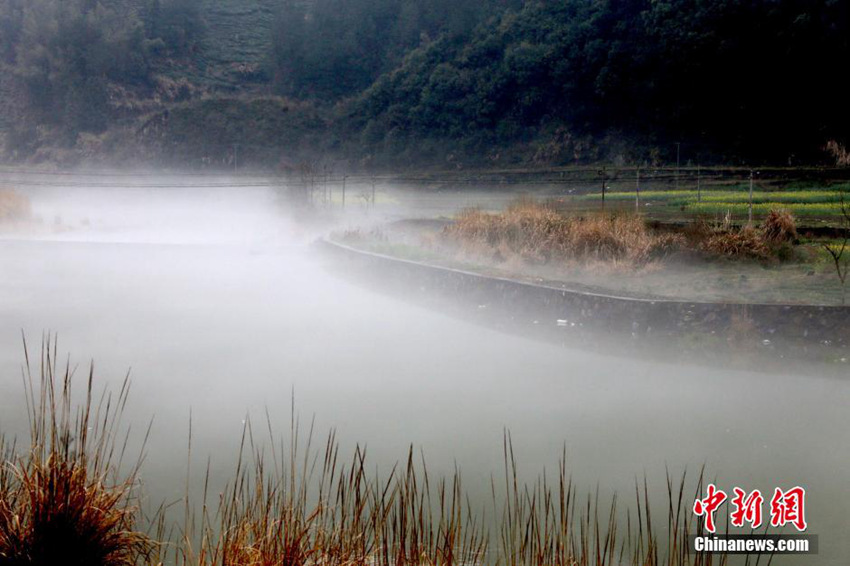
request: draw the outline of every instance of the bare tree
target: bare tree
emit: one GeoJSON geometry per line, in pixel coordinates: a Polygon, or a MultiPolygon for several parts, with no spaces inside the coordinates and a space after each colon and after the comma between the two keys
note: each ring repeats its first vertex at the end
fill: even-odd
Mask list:
{"type": "Polygon", "coordinates": [[[840,201],[840,209],[842,217],[843,236],[840,245],[829,242],[822,242],[821,245],[831,257],[833,261],[836,273],[841,284],[842,292],[842,305],[846,305],[848,274],[850,271],[850,251],[848,251],[848,244],[850,244],[850,208],[845,201],[844,194],[841,192],[840,201]]]}

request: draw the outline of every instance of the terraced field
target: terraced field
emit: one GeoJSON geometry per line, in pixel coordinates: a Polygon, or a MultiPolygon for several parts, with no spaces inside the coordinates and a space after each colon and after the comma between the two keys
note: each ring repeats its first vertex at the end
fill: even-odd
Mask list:
{"type": "MultiPolygon", "coordinates": [[[[635,191],[613,191],[606,194],[606,201],[612,201],[622,205],[635,203],[637,197],[641,207],[654,215],[690,213],[697,214],[742,216],[749,214],[750,199],[748,189],[742,186],[733,189],[683,190],[661,190],[641,191],[637,196],[635,191]]],[[[764,215],[773,209],[787,209],[796,216],[803,217],[808,221],[822,220],[827,223],[840,217],[842,200],[850,206],[850,184],[837,184],[828,188],[808,189],[759,190],[753,192],[752,205],[754,217],[764,215]]],[[[601,200],[599,193],[576,196],[574,200],[587,203],[601,200]]]]}
{"type": "Polygon", "coordinates": [[[206,34],[201,51],[198,55],[199,68],[204,69],[204,79],[212,87],[235,89],[246,82],[251,83],[263,82],[262,74],[264,59],[271,49],[271,37],[277,3],[273,0],[204,0],[204,18],[206,26],[206,34]]]}

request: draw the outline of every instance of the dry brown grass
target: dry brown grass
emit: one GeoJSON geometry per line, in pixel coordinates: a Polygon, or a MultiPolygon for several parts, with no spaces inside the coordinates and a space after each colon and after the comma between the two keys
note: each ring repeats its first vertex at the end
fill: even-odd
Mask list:
{"type": "Polygon", "coordinates": [[[134,466],[119,479],[117,458],[122,446],[117,445],[118,421],[127,393],[126,383],[118,397],[105,396],[95,403],[92,394],[92,378],[89,374],[86,402],[76,409],[72,405],[72,369],[67,365],[61,372],[57,365],[55,342],[52,351],[48,340],[43,348],[40,363],[41,376],[37,381],[26,367],[30,424],[30,445],[20,454],[12,447],[5,451],[0,476],[0,566],[54,566],[58,564],[88,566],[129,566],[137,563],[151,548],[150,539],[135,528],[137,516],[136,479],[138,467],[134,466]]]}
{"type": "Polygon", "coordinates": [[[791,213],[785,209],[774,209],[770,210],[762,226],[762,232],[763,236],[767,241],[775,243],[794,242],[798,236],[795,219],[791,213]]]}
{"type": "Polygon", "coordinates": [[[744,258],[766,260],[773,256],[771,247],[761,232],[752,227],[745,226],[739,229],[733,229],[726,231],[718,231],[708,234],[702,244],[702,249],[712,255],[722,256],[730,258],[744,258]]]}
{"type": "Polygon", "coordinates": [[[793,256],[792,245],[797,240],[796,219],[786,210],[771,210],[760,227],[734,227],[728,222],[722,225],[711,225],[703,221],[684,233],[655,232],[638,216],[626,213],[567,216],[546,205],[529,200],[518,200],[501,213],[494,214],[475,209],[462,210],[453,223],[443,228],[442,237],[465,253],[508,264],[518,261],[543,264],[562,262],[581,262],[587,265],[632,268],[644,268],[677,252],[701,252],[710,256],[766,261],[781,260],[793,256]]]}
{"type": "Polygon", "coordinates": [[[0,222],[26,220],[31,216],[31,205],[28,198],[13,189],[0,187],[0,222]]]}
{"type": "Polygon", "coordinates": [[[794,217],[787,210],[778,209],[770,211],[763,224],[758,228],[747,226],[738,228],[727,225],[714,227],[703,223],[699,232],[699,240],[697,244],[702,250],[712,255],[721,256],[733,259],[753,259],[764,261],[784,259],[788,256],[790,247],[797,239],[796,223],[794,217]]]}
{"type": "MultiPolygon", "coordinates": [[[[675,484],[667,475],[667,537],[660,541],[653,530],[647,482],[635,486],[635,505],[624,515],[619,511],[616,497],[608,504],[601,501],[598,492],[593,496],[581,497],[569,477],[565,454],[554,477],[545,474],[531,485],[521,482],[510,436],[506,433],[504,479],[492,482],[493,531],[483,520],[484,515],[474,510],[462,487],[461,473],[432,482],[423,457],[418,462],[411,448],[405,465],[395,467],[386,479],[367,474],[366,453],[357,447],[348,464],[340,460],[339,448],[332,433],[318,461],[311,455],[309,439],[305,454],[297,455],[298,440],[293,440],[290,454],[274,463],[267,463],[249,440],[242,450],[253,453],[252,462],[241,455],[233,485],[222,494],[216,520],[203,516],[200,542],[182,545],[176,563],[204,566],[336,565],[341,566],[467,566],[487,564],[497,566],[572,566],[655,565],[663,563],[672,566],[725,564],[725,558],[688,554],[688,534],[703,534],[703,525],[691,515],[688,505],[692,500],[685,494],[686,475],[675,484]]],[[[700,473],[694,495],[702,492],[703,482],[700,473]]],[[[248,423],[245,438],[253,437],[248,423]]]]}
{"type": "Polygon", "coordinates": [[[334,432],[329,435],[319,461],[311,448],[312,426],[302,455],[299,451],[298,425],[294,422],[290,450],[278,459],[273,455],[270,461],[254,446],[250,421],[246,427],[235,476],[220,498],[220,505],[214,516],[202,515],[198,537],[193,534],[194,522],[187,526],[183,544],[177,551],[176,562],[201,566],[345,565],[392,566],[435,564],[453,565],[482,563],[486,547],[483,529],[465,503],[459,472],[449,481],[439,480],[433,487],[424,463],[417,463],[411,450],[405,467],[395,467],[386,479],[368,475],[365,452],[357,447],[348,463],[341,460],[334,432]]]}
{"type": "Polygon", "coordinates": [[[823,149],[834,158],[836,167],[845,167],[850,166],[850,151],[842,144],[835,140],[829,140],[823,149]]]}
{"type": "Polygon", "coordinates": [[[673,234],[658,234],[649,229],[643,220],[636,216],[627,214],[601,214],[576,217],[565,216],[550,207],[526,199],[514,203],[501,214],[492,214],[473,209],[463,211],[454,222],[443,230],[443,237],[468,250],[489,254],[497,260],[504,261],[517,256],[526,261],[545,263],[559,261],[600,261],[614,264],[638,267],[678,249],[684,244],[684,238],[673,234]]]}

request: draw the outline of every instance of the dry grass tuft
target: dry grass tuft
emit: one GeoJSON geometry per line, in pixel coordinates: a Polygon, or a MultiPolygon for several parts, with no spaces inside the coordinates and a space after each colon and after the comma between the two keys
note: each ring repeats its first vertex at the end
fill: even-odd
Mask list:
{"type": "Polygon", "coordinates": [[[85,404],[75,410],[71,398],[73,372],[67,365],[61,374],[57,366],[55,342],[51,351],[49,338],[43,346],[40,363],[41,375],[37,383],[26,364],[30,426],[30,445],[28,451],[16,455],[14,448],[5,451],[3,465],[0,469],[0,566],[53,566],[58,564],[88,566],[128,566],[136,564],[151,548],[149,538],[135,529],[137,514],[135,491],[137,465],[122,478],[117,478],[119,466],[114,457],[121,447],[117,445],[118,421],[128,390],[126,382],[117,398],[106,395],[96,404],[92,396],[92,377],[90,372],[85,404]]]}
{"type": "Polygon", "coordinates": [[[0,188],[0,222],[26,220],[31,216],[31,205],[29,200],[26,196],[22,195],[13,189],[5,188],[0,188]]]}
{"type": "Polygon", "coordinates": [[[794,242],[798,237],[795,218],[787,209],[772,209],[769,212],[762,226],[762,232],[765,239],[770,242],[779,243],[794,242]]]}
{"type": "Polygon", "coordinates": [[[834,158],[836,167],[845,167],[850,166],[850,151],[841,143],[835,140],[829,140],[823,149],[834,158]]]}
{"type": "Polygon", "coordinates": [[[746,226],[739,229],[732,229],[725,231],[717,231],[708,235],[702,244],[702,248],[710,254],[732,258],[744,258],[764,260],[771,258],[772,254],[771,248],[761,232],[751,227],[746,226]]]}
{"type": "Polygon", "coordinates": [[[643,266],[652,260],[677,250],[683,245],[684,239],[677,235],[653,233],[638,216],[623,214],[607,215],[603,214],[578,217],[566,217],[548,206],[528,200],[521,200],[514,203],[502,214],[489,214],[476,209],[464,210],[454,222],[443,230],[443,236],[468,250],[487,253],[499,261],[506,261],[515,256],[527,261],[543,263],[574,260],[583,261],[600,261],[634,267],[643,266]]]}
{"type": "Polygon", "coordinates": [[[736,228],[727,223],[721,227],[712,227],[702,223],[700,248],[710,254],[736,259],[754,259],[763,261],[779,259],[785,259],[794,253],[789,251],[797,238],[796,222],[788,210],[775,209],[770,211],[760,229],[749,226],[736,228]]]}

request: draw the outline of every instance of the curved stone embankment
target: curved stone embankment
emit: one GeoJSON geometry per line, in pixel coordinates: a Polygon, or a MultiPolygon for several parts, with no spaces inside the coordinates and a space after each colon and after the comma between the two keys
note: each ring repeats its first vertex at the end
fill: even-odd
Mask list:
{"type": "Polygon", "coordinates": [[[393,286],[400,286],[408,296],[434,294],[453,297],[481,309],[510,310],[512,317],[538,325],[592,331],[598,330],[637,337],[684,340],[691,344],[703,341],[743,346],[757,344],[785,355],[795,351],[805,357],[828,361],[844,356],[850,345],[850,307],[770,304],[745,304],[668,300],[650,300],[576,291],[483,275],[477,273],[430,265],[360,250],[338,243],[324,240],[319,243],[322,249],[343,261],[348,269],[355,270],[393,286]]]}

